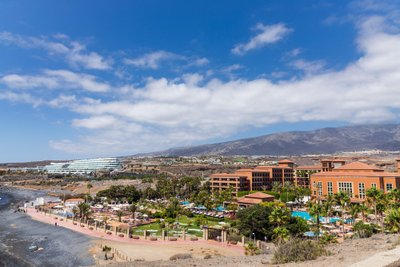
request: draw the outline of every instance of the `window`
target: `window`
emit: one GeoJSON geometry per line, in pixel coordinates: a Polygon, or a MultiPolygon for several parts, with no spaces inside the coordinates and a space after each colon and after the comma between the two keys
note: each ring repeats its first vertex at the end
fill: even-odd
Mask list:
{"type": "Polygon", "coordinates": [[[332,182],[327,182],[328,195],[331,196],[329,195],[333,195],[333,187],[332,182]]]}
{"type": "Polygon", "coordinates": [[[388,192],[392,190],[393,188],[393,184],[388,183],[387,185],[386,183],[386,191],[388,192]]]}
{"type": "Polygon", "coordinates": [[[351,198],[353,195],[353,184],[350,182],[338,182],[338,186],[339,192],[343,192],[347,193],[351,198]]]}
{"type": "Polygon", "coordinates": [[[322,182],[318,182],[318,196],[322,196],[322,182]]]}
{"type": "Polygon", "coordinates": [[[376,183],[372,183],[371,186],[371,188],[375,188],[376,189],[377,188],[377,184],[376,183]]]}
{"type": "Polygon", "coordinates": [[[363,183],[359,183],[359,189],[358,187],[359,191],[359,196],[361,199],[365,199],[366,194],[365,193],[365,184],[363,183]]]}

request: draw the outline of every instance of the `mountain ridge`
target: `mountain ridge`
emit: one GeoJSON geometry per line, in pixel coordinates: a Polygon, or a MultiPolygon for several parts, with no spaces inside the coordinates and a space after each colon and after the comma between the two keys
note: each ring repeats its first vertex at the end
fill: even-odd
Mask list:
{"type": "Polygon", "coordinates": [[[372,125],[362,125],[338,127],[332,127],[322,128],[310,131],[293,131],[277,133],[211,144],[173,148],[164,151],[154,152],[146,154],[152,156],[192,156],[215,155],[227,156],[240,155],[251,155],[258,156],[265,155],[276,156],[293,155],[316,154],[331,154],[341,152],[346,152],[376,149],[380,150],[393,151],[400,150],[400,124],[376,124],[372,125]]]}

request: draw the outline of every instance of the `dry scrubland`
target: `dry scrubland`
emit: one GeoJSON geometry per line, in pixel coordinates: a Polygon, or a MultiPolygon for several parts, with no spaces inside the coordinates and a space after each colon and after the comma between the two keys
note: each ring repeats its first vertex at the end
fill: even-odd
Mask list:
{"type": "MultiPolygon", "coordinates": [[[[216,255],[212,255],[210,259],[198,259],[199,255],[193,254],[192,259],[152,261],[120,262],[105,262],[101,260],[105,255],[99,250],[96,251],[96,258],[100,259],[97,263],[97,267],[106,264],[111,267],[137,267],[141,266],[148,267],[170,267],[181,266],[179,267],[190,266],[203,267],[210,266],[243,267],[252,266],[256,267],[261,266],[309,267],[322,266],[344,267],[346,266],[361,267],[365,266],[369,267],[382,266],[395,267],[400,266],[400,235],[387,235],[379,234],[367,239],[349,239],[340,244],[332,244],[326,248],[331,252],[331,256],[321,257],[313,261],[273,265],[272,262],[272,254],[252,256],[241,256],[225,257],[216,255]]],[[[154,253],[165,253],[162,248],[156,247],[151,248],[143,247],[145,250],[149,249],[154,253]]],[[[132,255],[139,255],[143,251],[133,248],[125,248],[132,251],[132,255]]],[[[182,252],[177,250],[177,253],[182,252]]]]}

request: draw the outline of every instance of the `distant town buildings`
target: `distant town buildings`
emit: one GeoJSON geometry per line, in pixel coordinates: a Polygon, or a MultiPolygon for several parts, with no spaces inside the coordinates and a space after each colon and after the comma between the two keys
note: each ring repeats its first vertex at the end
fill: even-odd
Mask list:
{"type": "Polygon", "coordinates": [[[49,174],[81,174],[81,175],[94,173],[100,171],[114,171],[119,170],[123,167],[120,159],[116,158],[96,158],[92,159],[75,160],[67,162],[61,163],[51,163],[43,168],[49,174]]]}

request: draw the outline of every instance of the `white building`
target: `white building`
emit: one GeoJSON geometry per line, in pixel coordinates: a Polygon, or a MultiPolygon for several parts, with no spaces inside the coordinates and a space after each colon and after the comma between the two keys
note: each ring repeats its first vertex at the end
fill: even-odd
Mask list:
{"type": "Polygon", "coordinates": [[[119,170],[123,167],[120,159],[116,158],[95,158],[93,159],[73,160],[73,161],[61,163],[51,163],[43,168],[46,172],[50,174],[89,174],[98,171],[110,171],[119,170]]]}

